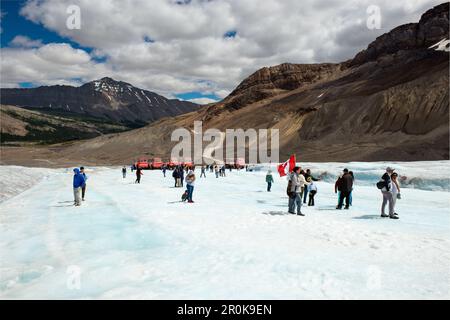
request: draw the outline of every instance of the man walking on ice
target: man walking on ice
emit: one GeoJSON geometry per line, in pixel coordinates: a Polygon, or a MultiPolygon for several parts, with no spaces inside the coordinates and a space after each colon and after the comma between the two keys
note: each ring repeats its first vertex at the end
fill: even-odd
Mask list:
{"type": "Polygon", "coordinates": [[[81,206],[82,201],[82,197],[81,195],[82,191],[82,187],[85,186],[85,178],[78,168],[74,168],[76,169],[73,169],[74,174],[73,179],[73,183],[74,201],[74,205],[77,206],[81,206]]]}

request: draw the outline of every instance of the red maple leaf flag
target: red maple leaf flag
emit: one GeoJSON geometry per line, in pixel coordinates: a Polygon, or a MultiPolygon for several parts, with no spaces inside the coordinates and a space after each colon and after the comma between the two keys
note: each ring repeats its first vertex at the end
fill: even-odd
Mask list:
{"type": "Polygon", "coordinates": [[[296,164],[296,159],[295,155],[291,155],[289,159],[285,162],[279,165],[278,166],[277,168],[280,175],[280,177],[286,176],[288,173],[292,172],[296,164]]]}

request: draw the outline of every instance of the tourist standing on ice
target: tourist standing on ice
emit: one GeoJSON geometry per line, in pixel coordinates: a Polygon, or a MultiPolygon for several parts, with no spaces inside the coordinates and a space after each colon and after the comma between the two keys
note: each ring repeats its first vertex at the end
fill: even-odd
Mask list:
{"type": "Polygon", "coordinates": [[[295,210],[297,206],[297,215],[304,216],[304,215],[301,211],[302,199],[300,194],[303,186],[303,188],[309,184],[305,180],[304,176],[300,174],[301,168],[296,166],[293,171],[289,177],[288,188],[287,190],[289,198],[289,207],[288,212],[295,215],[295,210]]]}
{"type": "Polygon", "coordinates": [[[80,174],[82,174],[85,180],[85,182],[83,186],[82,187],[82,201],[85,201],[86,185],[86,184],[88,178],[86,174],[85,175],[84,167],[80,167],[80,174]]]}
{"type": "Polygon", "coordinates": [[[398,174],[394,172],[391,176],[392,184],[392,190],[394,211],[394,215],[397,216],[397,214],[395,208],[397,199],[401,199],[400,189],[399,182],[397,179],[398,178],[398,174]]]}
{"type": "Polygon", "coordinates": [[[219,169],[217,165],[215,165],[214,168],[216,178],[219,178],[219,169]]]}
{"type": "Polygon", "coordinates": [[[201,168],[201,173],[200,178],[203,177],[207,178],[206,177],[206,170],[205,166],[202,165],[201,168]]]}
{"type": "Polygon", "coordinates": [[[166,165],[163,165],[161,169],[162,169],[163,175],[165,178],[166,176],[166,172],[167,168],[166,165]]]}
{"type": "Polygon", "coordinates": [[[186,178],[187,190],[188,194],[187,197],[188,203],[192,203],[194,202],[192,198],[193,196],[194,187],[195,179],[195,175],[193,171],[192,170],[187,174],[186,178]]]}
{"type": "Polygon", "coordinates": [[[383,198],[381,209],[381,217],[386,218],[384,217],[388,217],[392,219],[399,219],[397,218],[399,217],[394,214],[394,204],[392,188],[392,182],[391,177],[394,172],[394,169],[390,167],[387,167],[385,172],[381,178],[381,181],[376,185],[381,188],[381,190],[383,198]],[[389,215],[386,214],[385,211],[386,204],[390,205],[389,206],[389,215]]]}
{"type": "MultiPolygon", "coordinates": [[[[304,174],[305,179],[307,182],[310,177],[312,181],[320,181],[320,179],[312,176],[310,168],[309,170],[308,168],[304,174]]],[[[304,192],[303,197],[303,203],[306,204],[308,192],[304,192]]]]}
{"type": "MultiPolygon", "coordinates": [[[[353,191],[353,187],[351,191],[350,190],[349,201],[349,205],[352,206],[352,201],[353,191]]],[[[353,180],[353,186],[355,182],[354,174],[353,171],[349,171],[349,173],[351,176],[353,180]]]]}
{"type": "Polygon", "coordinates": [[[343,209],[349,209],[349,195],[353,188],[353,177],[349,174],[349,170],[348,169],[344,169],[343,171],[344,173],[342,177],[341,178],[340,193],[339,202],[337,208],[338,210],[342,209],[343,203],[345,198],[345,208],[343,209]]]}
{"type": "Polygon", "coordinates": [[[126,175],[127,171],[126,166],[123,166],[122,170],[122,174],[124,179],[126,178],[126,175]]]}
{"type": "Polygon", "coordinates": [[[135,183],[136,183],[140,184],[141,176],[143,175],[142,170],[139,166],[136,170],[136,179],[135,183]]]}
{"type": "Polygon", "coordinates": [[[266,175],[266,178],[265,178],[267,185],[267,192],[271,192],[271,188],[272,184],[274,181],[272,174],[272,171],[270,170],[269,169],[266,175]]]}
{"type": "Polygon", "coordinates": [[[184,185],[184,170],[181,166],[180,168],[179,173],[179,178],[180,186],[183,187],[184,185]]]}
{"type": "Polygon", "coordinates": [[[73,179],[73,185],[74,201],[74,205],[77,206],[81,206],[82,200],[82,188],[85,184],[85,180],[84,175],[80,173],[80,169],[76,168],[74,169],[73,170],[74,174],[73,179]]]}
{"type": "Polygon", "coordinates": [[[315,204],[314,202],[314,198],[317,192],[317,187],[314,183],[312,177],[308,177],[307,182],[309,182],[308,190],[309,196],[308,206],[314,206],[315,204]]]}
{"type": "Polygon", "coordinates": [[[180,186],[179,179],[179,171],[177,166],[173,171],[172,176],[174,179],[174,187],[178,187],[180,186]]]}
{"type": "Polygon", "coordinates": [[[337,209],[340,202],[341,191],[342,181],[342,175],[339,174],[337,179],[335,183],[334,189],[336,194],[337,194],[338,199],[337,201],[337,205],[336,209],[337,209]]]}

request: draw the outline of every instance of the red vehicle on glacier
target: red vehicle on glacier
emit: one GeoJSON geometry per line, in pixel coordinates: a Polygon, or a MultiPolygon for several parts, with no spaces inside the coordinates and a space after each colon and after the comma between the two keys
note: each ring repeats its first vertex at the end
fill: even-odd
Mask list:
{"type": "Polygon", "coordinates": [[[140,159],[135,163],[135,167],[137,168],[144,169],[150,169],[150,164],[149,164],[147,159],[140,159]]]}
{"type": "Polygon", "coordinates": [[[180,163],[177,159],[173,158],[168,162],[166,164],[169,169],[173,169],[179,165],[180,165],[180,163]]]}
{"type": "Polygon", "coordinates": [[[162,158],[155,158],[157,157],[153,158],[153,159],[150,164],[150,168],[153,169],[161,169],[164,164],[162,160],[160,159],[162,158]]]}

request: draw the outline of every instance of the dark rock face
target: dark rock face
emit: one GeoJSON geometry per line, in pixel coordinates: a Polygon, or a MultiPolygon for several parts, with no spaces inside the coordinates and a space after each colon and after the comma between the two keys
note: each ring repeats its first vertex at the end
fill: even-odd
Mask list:
{"type": "Polygon", "coordinates": [[[431,46],[444,39],[449,39],[449,1],[431,9],[424,13],[418,23],[412,23],[400,26],[379,37],[369,45],[367,49],[362,51],[356,55],[354,59],[350,62],[350,66],[357,66],[367,62],[375,60],[381,56],[395,53],[401,50],[426,49],[431,46]]]}
{"type": "Polygon", "coordinates": [[[189,102],[166,98],[155,93],[137,88],[127,83],[107,78],[103,78],[85,84],[79,87],[65,86],[46,86],[28,89],[0,89],[1,103],[16,106],[60,111],[69,114],[79,114],[121,123],[138,124],[143,124],[152,122],[166,116],[174,116],[196,110],[199,106],[189,102]]]}
{"type": "Polygon", "coordinates": [[[275,96],[283,92],[292,90],[325,80],[330,79],[342,66],[338,64],[293,64],[285,63],[277,66],[263,68],[257,71],[242,82],[225,100],[225,106],[232,109],[236,109],[254,102],[275,96]]]}

